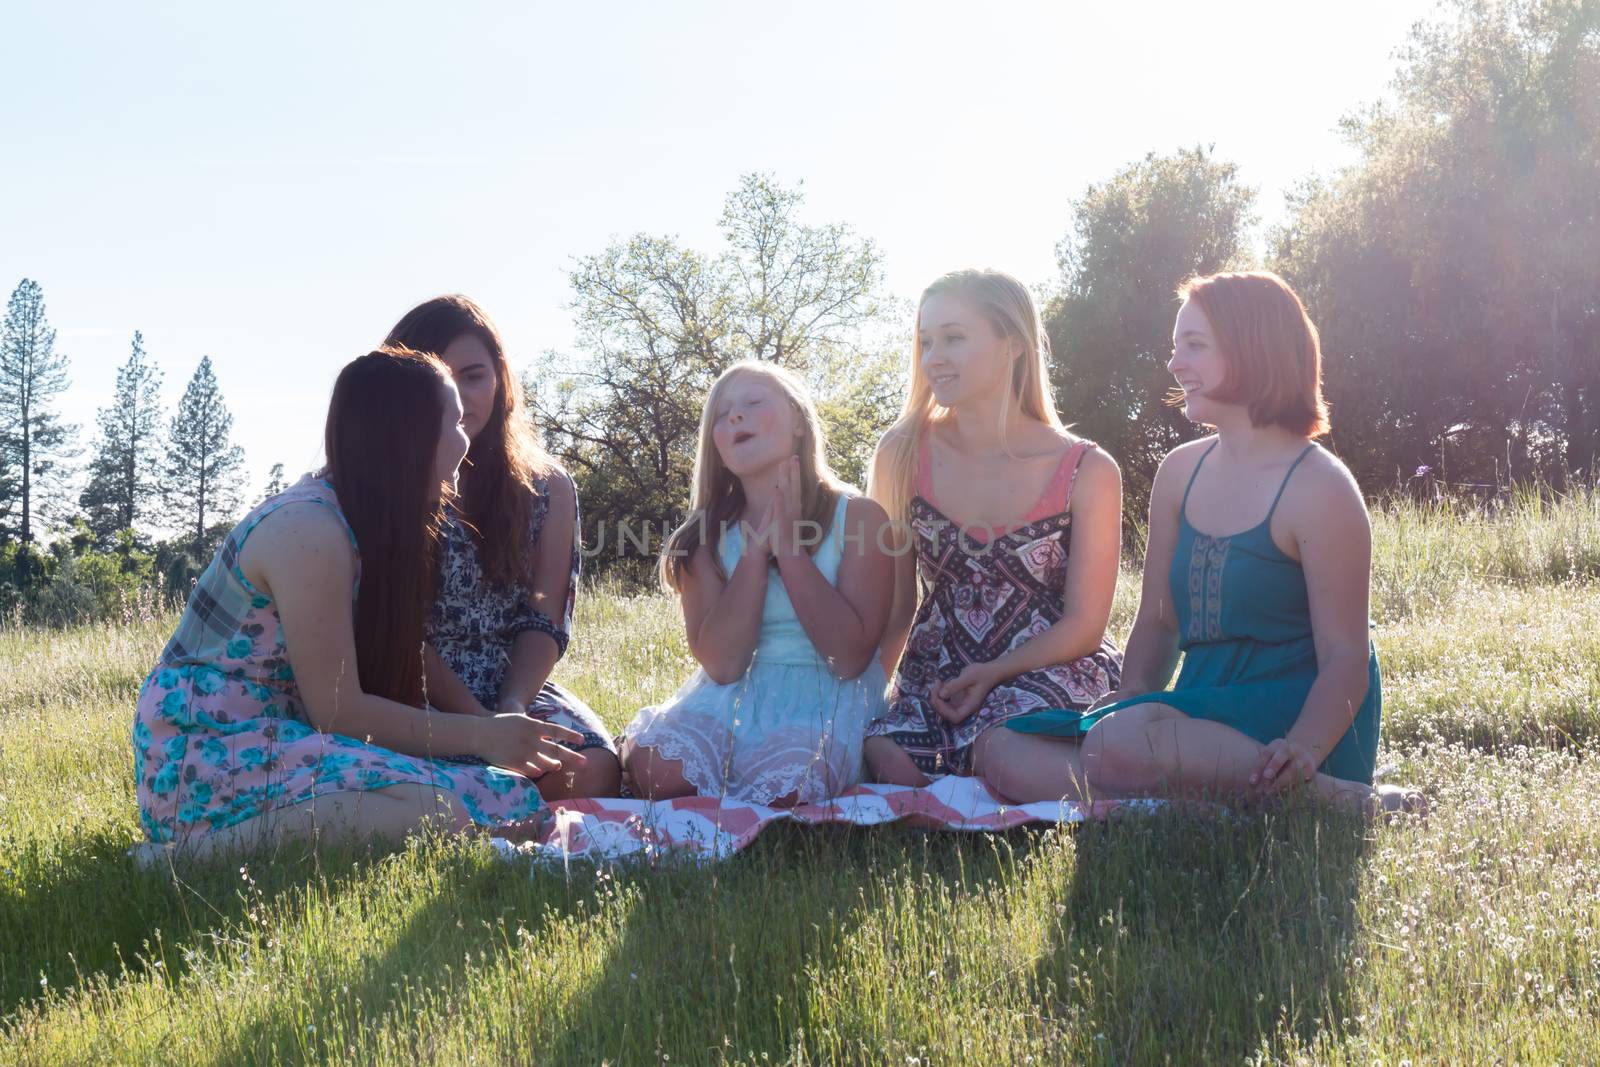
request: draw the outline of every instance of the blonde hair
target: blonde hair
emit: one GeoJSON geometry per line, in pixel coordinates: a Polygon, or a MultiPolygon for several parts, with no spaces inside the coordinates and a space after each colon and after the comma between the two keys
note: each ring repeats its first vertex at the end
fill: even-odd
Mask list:
{"type": "MultiPolygon", "coordinates": [[[[883,505],[891,520],[902,526],[909,521],[909,509],[917,472],[919,443],[929,426],[948,418],[948,410],[935,401],[931,384],[922,370],[921,321],[922,306],[932,296],[951,292],[974,303],[1000,337],[1020,342],[1022,350],[1012,363],[1011,388],[1021,412],[1064,434],[1065,428],[1057,413],[1046,367],[1049,345],[1038,310],[1026,287],[1013,276],[994,270],[960,270],[942,276],[926,288],[920,297],[911,350],[909,394],[900,416],[883,437],[868,485],[868,495],[883,505]],[[879,461],[886,466],[885,478],[878,478],[879,461]]],[[[1001,432],[1004,439],[1007,407],[1001,410],[1001,432]]]]}
{"type": "Polygon", "coordinates": [[[701,417],[689,518],[668,537],[659,564],[660,580],[666,588],[681,593],[683,576],[697,549],[710,544],[715,572],[724,579],[728,577],[715,550],[720,531],[737,521],[747,501],[740,481],[725,465],[714,441],[713,433],[720,396],[737,377],[757,376],[773,384],[792,405],[802,429],[797,448],[800,461],[801,493],[801,520],[815,523],[819,532],[818,542],[805,547],[812,553],[829,530],[839,497],[853,488],[836,476],[827,460],[825,431],[815,405],[801,379],[786,368],[758,360],[744,360],[727,367],[710,388],[701,417]]]}

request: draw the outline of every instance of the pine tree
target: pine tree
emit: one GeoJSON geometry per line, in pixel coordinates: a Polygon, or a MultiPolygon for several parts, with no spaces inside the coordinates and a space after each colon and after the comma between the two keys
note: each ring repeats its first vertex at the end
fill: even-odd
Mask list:
{"type": "Polygon", "coordinates": [[[150,509],[160,496],[161,455],[159,391],[163,373],[146,358],[141,332],[135,331],[129,358],[118,370],[113,403],[97,412],[100,437],[90,468],[91,478],[78,499],[100,541],[109,542],[120,531],[134,528],[140,519],[150,519],[150,509]]]}
{"type": "Polygon", "coordinates": [[[243,450],[229,442],[232,421],[215,378],[209,356],[205,356],[190,381],[172,421],[166,463],[164,492],[169,511],[169,523],[203,539],[208,525],[233,516],[240,501],[240,475],[243,465],[243,450]]]}
{"type": "MultiPolygon", "coordinates": [[[[51,402],[67,388],[68,359],[54,350],[55,332],[48,323],[41,287],[34,280],[24,279],[11,294],[0,330],[0,537],[14,537],[26,546],[34,540],[43,498],[65,472],[65,464],[72,454],[70,437],[75,427],[60,423],[51,402]]],[[[30,579],[26,565],[19,566],[19,578],[25,583],[30,579]]]]}
{"type": "Polygon", "coordinates": [[[257,503],[263,502],[284,491],[287,486],[284,470],[284,465],[280,462],[272,465],[269,472],[268,484],[257,503]]]}

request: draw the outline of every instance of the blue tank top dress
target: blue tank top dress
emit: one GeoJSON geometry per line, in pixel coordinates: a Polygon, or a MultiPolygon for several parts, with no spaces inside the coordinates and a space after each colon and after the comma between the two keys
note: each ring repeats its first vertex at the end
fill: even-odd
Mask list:
{"type": "MultiPolygon", "coordinates": [[[[1169,582],[1178,622],[1182,664],[1172,690],[1138,696],[1090,713],[1051,709],[1009,721],[1006,725],[1019,732],[1081,738],[1098,719],[1135,704],[1159,702],[1194,718],[1223,723],[1263,744],[1284,737],[1298,719],[1318,672],[1305,577],[1301,564],[1284,553],[1271,539],[1270,524],[1291,475],[1316,445],[1308,445],[1290,467],[1265,519],[1253,528],[1227,537],[1213,537],[1195,529],[1187,519],[1187,501],[1200,468],[1216,443],[1200,458],[1185,490],[1169,582]]],[[[1338,778],[1371,784],[1381,723],[1381,675],[1376,651],[1369,642],[1369,689],[1350,726],[1325,759],[1321,771],[1338,778]]]]}

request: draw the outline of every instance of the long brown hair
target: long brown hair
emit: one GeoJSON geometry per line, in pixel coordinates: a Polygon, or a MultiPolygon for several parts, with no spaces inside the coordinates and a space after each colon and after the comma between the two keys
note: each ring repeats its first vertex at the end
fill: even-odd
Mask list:
{"type": "Polygon", "coordinates": [[[459,477],[458,506],[473,531],[486,576],[498,586],[531,588],[534,559],[529,540],[535,476],[547,474],[556,464],[539,442],[523,407],[522,388],[512,372],[500,334],[484,310],[464,295],[454,294],[432,298],[408,311],[390,331],[385,345],[399,345],[440,356],[452,341],[469,334],[482,341],[493,359],[497,384],[495,404],[485,423],[473,438],[459,477]]]}
{"type": "Polygon", "coordinates": [[[420,708],[424,698],[422,649],[426,619],[432,607],[445,488],[435,480],[435,461],[451,372],[438,358],[402,347],[386,346],[354,359],[338,374],[325,426],[326,477],[333,485],[342,512],[353,533],[360,562],[354,624],[358,675],[363,691],[420,708]]]}
{"type": "Polygon", "coordinates": [[[746,359],[731,366],[720,375],[708,393],[701,419],[689,518],[668,538],[658,569],[663,586],[681,593],[683,574],[698,547],[710,544],[713,549],[712,567],[724,579],[728,578],[714,550],[724,525],[736,522],[746,503],[741,481],[723,463],[713,435],[720,396],[733,380],[742,376],[759,376],[774,384],[794,408],[802,431],[796,450],[800,460],[801,514],[798,520],[814,523],[819,536],[804,549],[812,555],[829,532],[840,495],[852,489],[834,473],[827,460],[824,425],[800,377],[776,364],[746,359]]]}

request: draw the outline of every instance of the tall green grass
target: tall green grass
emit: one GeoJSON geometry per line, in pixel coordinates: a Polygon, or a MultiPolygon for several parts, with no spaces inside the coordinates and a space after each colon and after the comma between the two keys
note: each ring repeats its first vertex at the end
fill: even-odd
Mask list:
{"type": "MultiPolygon", "coordinates": [[[[434,838],[391,848],[280,851],[161,872],[135,869],[124,851],[137,837],[128,735],[135,691],[173,620],[57,631],[0,630],[0,1063],[799,1063],[1594,1062],[1600,1059],[1600,772],[1597,512],[1593,498],[1527,499],[1481,515],[1394,505],[1375,513],[1374,613],[1386,680],[1384,754],[1435,800],[1429,822],[1371,826],[1307,810],[1209,817],[1168,810],[1087,827],[966,836],[912,830],[775,827],[730,862],[711,867],[533,869],[474,842],[434,838]]],[[[692,668],[672,601],[603,584],[580,596],[579,634],[559,674],[614,726],[673,690],[692,668]]],[[[1120,582],[1113,631],[1125,638],[1138,592],[1131,572],[1120,582]]]]}

